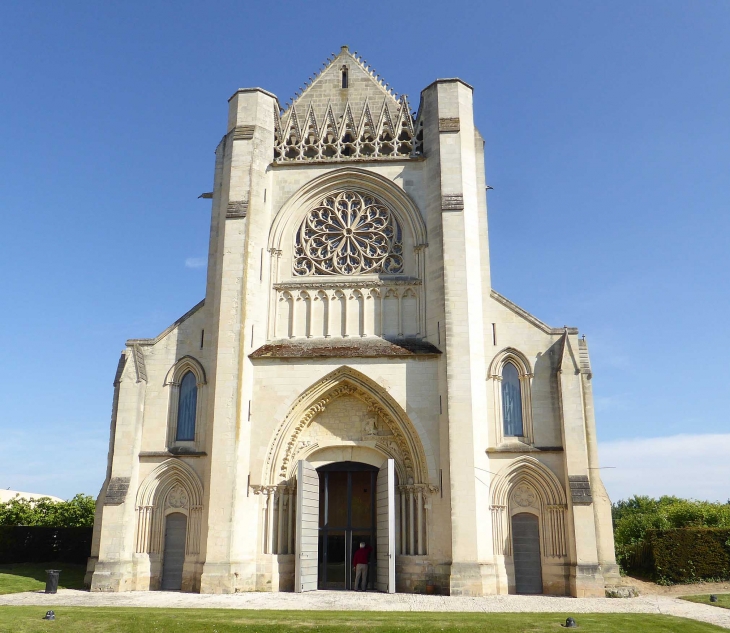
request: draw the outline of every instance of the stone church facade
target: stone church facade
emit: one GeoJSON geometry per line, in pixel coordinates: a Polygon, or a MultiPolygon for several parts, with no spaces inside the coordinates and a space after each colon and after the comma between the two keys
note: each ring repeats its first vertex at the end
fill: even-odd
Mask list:
{"type": "Polygon", "coordinates": [[[361,540],[371,544],[370,589],[467,595],[538,593],[579,596],[603,595],[605,585],[617,583],[609,499],[600,479],[588,347],[575,328],[551,328],[491,288],[483,140],[474,125],[472,87],[458,79],[437,80],[422,91],[417,113],[344,46],[284,109],[273,94],[259,88],[241,89],[230,98],[227,130],[216,150],[206,298],[154,339],[129,339],[116,372],[107,475],[99,497],[87,579],[93,591],[174,589],[210,593],[353,588],[352,555],[361,540]]]}

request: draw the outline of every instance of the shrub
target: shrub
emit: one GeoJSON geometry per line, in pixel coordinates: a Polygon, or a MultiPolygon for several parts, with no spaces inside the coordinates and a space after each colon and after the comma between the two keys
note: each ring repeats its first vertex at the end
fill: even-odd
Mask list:
{"type": "Polygon", "coordinates": [[[47,562],[58,561],[62,562],[84,564],[90,554],[91,549],[92,527],[76,527],[58,528],[34,526],[0,526],[0,564],[17,563],[47,562]]]}
{"type": "Polygon", "coordinates": [[[730,529],[714,528],[680,528],[665,530],[653,530],[648,533],[647,538],[652,551],[656,580],[663,584],[694,582],[701,580],[723,580],[730,579],[730,529]]]}
{"type": "Polygon", "coordinates": [[[623,571],[653,576],[662,582],[681,582],[672,578],[682,578],[682,583],[693,579],[727,577],[721,552],[716,549],[715,537],[708,536],[704,533],[699,539],[699,549],[690,548],[693,533],[702,528],[730,529],[730,502],[725,504],[681,499],[676,497],[666,496],[656,499],[644,496],[635,496],[612,505],[617,560],[623,571]],[[665,551],[670,545],[688,554],[671,556],[665,551]],[[666,536],[676,530],[682,533],[674,536],[666,536]],[[671,573],[670,567],[679,570],[671,573]]]}

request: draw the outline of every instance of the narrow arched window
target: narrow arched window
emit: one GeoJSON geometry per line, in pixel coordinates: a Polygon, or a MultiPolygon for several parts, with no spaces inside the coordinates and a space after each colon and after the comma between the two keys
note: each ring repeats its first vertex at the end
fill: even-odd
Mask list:
{"type": "Polygon", "coordinates": [[[502,397],[504,436],[523,436],[523,423],[521,389],[518,370],[513,363],[507,361],[502,370],[502,397]]]}
{"type": "Polygon", "coordinates": [[[193,441],[195,438],[195,431],[197,400],[197,381],[193,372],[189,371],[183,376],[180,384],[179,393],[176,441],[193,441]]]}
{"type": "Polygon", "coordinates": [[[343,89],[347,89],[348,87],[348,68],[343,66],[341,70],[341,88],[343,89]]]}

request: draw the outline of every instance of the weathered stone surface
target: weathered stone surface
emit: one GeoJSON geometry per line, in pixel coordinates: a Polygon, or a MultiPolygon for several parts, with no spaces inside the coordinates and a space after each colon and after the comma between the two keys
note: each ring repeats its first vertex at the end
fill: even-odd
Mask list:
{"type": "Polygon", "coordinates": [[[442,202],[441,206],[442,210],[447,211],[460,211],[464,210],[464,198],[462,194],[444,194],[442,197],[442,202]]]}
{"type": "Polygon", "coordinates": [[[593,502],[588,476],[584,475],[569,475],[569,480],[572,502],[575,504],[589,504],[593,502]]]}
{"type": "Polygon", "coordinates": [[[608,598],[635,598],[639,595],[635,586],[620,586],[616,585],[612,586],[608,585],[605,589],[605,596],[608,598]]]}
{"type": "Polygon", "coordinates": [[[113,477],[107,486],[104,502],[105,505],[119,505],[124,503],[129,487],[130,481],[130,477],[113,477]]]}
{"type": "Polygon", "coordinates": [[[446,118],[439,118],[439,132],[458,132],[460,129],[460,121],[458,117],[450,117],[446,118]]]}

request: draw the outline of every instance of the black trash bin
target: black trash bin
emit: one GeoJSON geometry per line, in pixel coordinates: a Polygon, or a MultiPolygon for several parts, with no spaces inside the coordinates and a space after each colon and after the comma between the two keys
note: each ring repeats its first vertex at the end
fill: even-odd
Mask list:
{"type": "Polygon", "coordinates": [[[46,586],[45,589],[45,593],[50,594],[56,594],[58,589],[59,577],[62,570],[46,570],[47,576],[46,586]]]}

